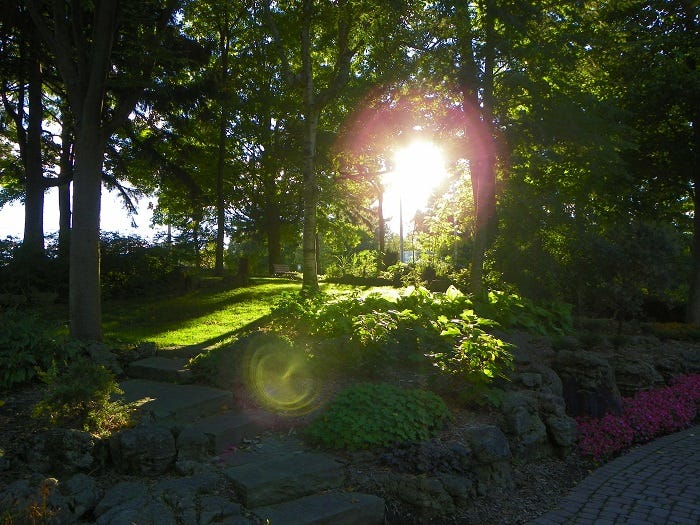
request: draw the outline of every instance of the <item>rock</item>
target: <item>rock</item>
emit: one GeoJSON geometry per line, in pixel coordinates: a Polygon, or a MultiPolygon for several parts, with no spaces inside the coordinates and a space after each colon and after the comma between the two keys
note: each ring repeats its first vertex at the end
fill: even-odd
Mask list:
{"type": "Polygon", "coordinates": [[[110,440],[110,449],[115,466],[119,472],[145,475],[149,476],[162,474],[169,470],[173,464],[177,455],[174,436],[168,428],[156,425],[144,425],[124,430],[112,436],[110,440]]]}
{"type": "Polygon", "coordinates": [[[151,497],[142,497],[131,500],[114,507],[105,513],[98,516],[96,521],[97,525],[179,525],[172,510],[166,504],[151,497]]]}
{"type": "Polygon", "coordinates": [[[456,508],[453,498],[443,485],[439,479],[432,477],[416,476],[416,475],[392,472],[375,473],[375,477],[385,494],[426,511],[439,514],[450,514],[455,512],[456,508]]]}
{"type": "Polygon", "coordinates": [[[576,421],[572,418],[566,415],[552,415],[545,418],[545,422],[548,433],[554,444],[558,446],[563,453],[568,452],[574,445],[576,441],[578,431],[576,421]]]}
{"type": "Polygon", "coordinates": [[[609,363],[602,355],[587,351],[560,351],[552,362],[552,367],[562,380],[563,390],[563,395],[569,415],[574,416],[586,415],[594,417],[601,417],[609,412],[617,414],[621,413],[621,396],[615,381],[613,370],[609,363]]]}
{"type": "Polygon", "coordinates": [[[525,387],[533,389],[537,389],[541,387],[543,379],[541,374],[530,372],[524,372],[515,375],[514,379],[519,382],[525,387]]]}
{"type": "Polygon", "coordinates": [[[381,525],[385,523],[384,511],[385,507],[384,500],[374,495],[355,493],[327,493],[313,495],[267,507],[252,510],[256,515],[260,517],[263,523],[291,525],[319,525],[323,524],[354,525],[381,525]]]}
{"type": "Polygon", "coordinates": [[[650,359],[642,355],[635,356],[618,354],[610,359],[610,363],[613,368],[616,382],[622,396],[627,397],[632,397],[636,392],[656,387],[663,384],[664,380],[662,376],[654,367],[650,359]]]}
{"type": "Polygon", "coordinates": [[[95,514],[98,516],[105,514],[112,509],[120,506],[130,501],[139,500],[145,498],[148,492],[148,488],[146,484],[141,482],[124,481],[126,482],[120,482],[114,485],[107,490],[102,499],[95,508],[95,514]]]}
{"type": "Polygon", "coordinates": [[[493,489],[509,489],[513,487],[512,469],[510,463],[512,456],[507,438],[499,428],[493,425],[482,425],[463,429],[462,435],[472,451],[476,463],[473,469],[475,474],[476,490],[480,495],[484,495],[493,489]]]}
{"type": "Polygon", "coordinates": [[[117,376],[120,376],[124,373],[116,355],[111,350],[108,346],[100,343],[91,343],[86,349],[92,361],[97,364],[101,365],[110,370],[117,376]]]}
{"type": "Polygon", "coordinates": [[[78,474],[68,479],[65,483],[60,485],[60,489],[66,501],[68,510],[76,521],[92,511],[100,499],[101,493],[98,487],[96,480],[89,476],[84,474],[78,474]]]}
{"type": "Polygon", "coordinates": [[[549,453],[547,432],[546,428],[539,416],[537,399],[534,393],[524,391],[506,392],[501,408],[505,421],[505,431],[511,435],[512,450],[517,457],[529,459],[543,457],[549,453]]]}
{"type": "Polygon", "coordinates": [[[440,473],[437,478],[440,482],[445,490],[451,497],[457,507],[465,505],[469,500],[473,487],[473,480],[469,477],[464,475],[444,474],[440,473]]]}
{"type": "Polygon", "coordinates": [[[243,510],[241,506],[226,499],[220,496],[214,495],[205,495],[200,498],[199,502],[200,512],[198,518],[198,525],[208,525],[221,522],[224,518],[234,518],[243,517],[243,510]]]}
{"type": "Polygon", "coordinates": [[[249,463],[225,468],[224,473],[226,477],[234,486],[244,505],[251,508],[271,505],[323,491],[340,487],[344,479],[343,467],[331,456],[319,453],[301,452],[294,454],[283,454],[259,457],[249,463]]]}
{"type": "Polygon", "coordinates": [[[511,453],[507,438],[499,428],[493,425],[481,425],[463,429],[462,433],[465,440],[469,446],[477,462],[485,464],[502,461],[509,461],[511,458],[511,453]]]}
{"type": "Polygon", "coordinates": [[[542,380],[539,390],[542,392],[550,393],[561,398],[563,395],[563,386],[562,381],[558,374],[550,367],[540,363],[532,365],[531,370],[541,376],[542,380]]]}
{"type": "Polygon", "coordinates": [[[50,429],[35,435],[30,441],[25,452],[26,459],[30,469],[36,472],[58,476],[80,472],[87,472],[100,465],[99,454],[98,439],[87,432],[71,429],[59,429],[50,429]]]}
{"type": "Polygon", "coordinates": [[[77,516],[71,512],[68,502],[59,489],[60,482],[54,478],[34,478],[15,482],[6,487],[4,491],[0,493],[0,518],[7,517],[5,513],[9,515],[11,520],[6,523],[37,523],[34,509],[39,509],[42,517],[50,518],[51,525],[73,525],[78,521],[77,516]],[[11,521],[13,516],[17,521],[11,521]]]}

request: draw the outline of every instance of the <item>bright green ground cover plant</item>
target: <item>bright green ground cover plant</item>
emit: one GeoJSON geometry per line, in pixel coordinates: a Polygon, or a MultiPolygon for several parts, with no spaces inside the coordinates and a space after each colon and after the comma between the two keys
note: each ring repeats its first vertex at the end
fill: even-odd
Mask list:
{"type": "Polygon", "coordinates": [[[450,418],[450,413],[442,399],[431,392],[419,389],[402,389],[386,383],[373,384],[367,383],[351,386],[340,392],[331,402],[327,410],[306,428],[305,438],[313,444],[329,448],[355,450],[389,446],[393,444],[426,440],[435,436],[450,418]]]}

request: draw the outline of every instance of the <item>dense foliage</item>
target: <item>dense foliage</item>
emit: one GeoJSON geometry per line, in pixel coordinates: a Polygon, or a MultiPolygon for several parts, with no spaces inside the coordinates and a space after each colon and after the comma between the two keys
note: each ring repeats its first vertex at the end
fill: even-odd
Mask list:
{"type": "Polygon", "coordinates": [[[396,297],[390,298],[375,294],[363,296],[359,293],[333,296],[318,294],[307,296],[288,294],[280,299],[273,310],[273,329],[306,344],[312,357],[325,369],[380,376],[390,370],[414,371],[431,376],[442,385],[459,384],[459,391],[472,389],[483,391],[492,380],[505,374],[511,367],[510,345],[490,333],[499,323],[479,315],[480,307],[486,307],[511,323],[503,328],[527,326],[537,331],[553,329],[560,332],[570,326],[571,319],[566,314],[556,321],[542,315],[544,311],[520,300],[505,301],[498,294],[499,302],[477,301],[452,287],[445,293],[431,292],[423,288],[409,287],[396,297]],[[546,319],[549,324],[529,324],[535,319],[546,319]]]}
{"type": "Polygon", "coordinates": [[[13,309],[0,310],[0,358],[0,389],[8,389],[16,385],[27,382],[36,377],[38,371],[46,371],[55,360],[63,361],[70,358],[75,352],[75,348],[69,345],[63,345],[50,334],[55,333],[55,327],[51,326],[35,314],[31,314],[24,311],[13,309]]]}
{"type": "Polygon", "coordinates": [[[136,405],[124,402],[116,396],[123,394],[112,372],[86,358],[73,360],[68,366],[59,368],[55,365],[40,375],[48,387],[43,399],[34,406],[32,415],[50,425],[81,429],[103,437],[114,431],[133,424],[131,417],[136,405]]]}
{"type": "Polygon", "coordinates": [[[311,443],[330,448],[355,450],[388,446],[392,444],[427,440],[435,435],[450,417],[447,407],[439,397],[429,391],[417,389],[403,389],[384,383],[378,384],[360,384],[349,387],[337,394],[323,414],[317,417],[306,429],[305,436],[311,443]]]}
{"type": "MultiPolygon", "coordinates": [[[[19,293],[63,281],[62,295],[70,296],[72,334],[100,339],[101,291],[110,296],[141,291],[176,271],[174,261],[156,250],[113,268],[99,267],[100,184],[122,194],[127,211],[144,194],[153,200],[154,222],[168,229],[166,245],[181,244],[188,264],[224,273],[226,239],[230,266],[268,273],[276,262],[302,267],[305,290],[318,288],[318,273],[355,282],[376,278],[397,284],[423,284],[443,292],[451,284],[478,294],[496,288],[539,300],[568,302],[582,315],[679,321],[686,307],[689,322],[700,323],[700,220],[700,180],[697,176],[700,18],[695,3],[648,0],[617,2],[392,1],[348,0],[329,6],[322,2],[261,1],[234,5],[220,0],[86,2],[69,9],[62,2],[10,0],[0,16],[0,48],[6,58],[0,67],[0,203],[23,202],[26,228],[8,287],[19,293]],[[396,167],[395,153],[416,141],[432,141],[442,148],[448,173],[420,212],[403,217],[404,228],[389,225],[387,177],[396,167]],[[58,193],[61,216],[57,253],[64,262],[54,273],[45,271],[44,201],[58,193]]],[[[0,242],[0,266],[6,266],[8,242],[0,242]]],[[[435,175],[426,167],[421,180],[435,175]]]]}

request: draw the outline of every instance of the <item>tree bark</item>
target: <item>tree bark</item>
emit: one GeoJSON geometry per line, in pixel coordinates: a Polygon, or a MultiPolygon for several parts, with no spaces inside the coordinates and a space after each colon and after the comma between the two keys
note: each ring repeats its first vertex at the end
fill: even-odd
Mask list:
{"type": "Polygon", "coordinates": [[[314,292],[319,289],[317,271],[316,242],[316,218],[318,199],[318,192],[316,178],[316,139],[319,115],[315,108],[309,108],[306,115],[304,145],[303,186],[303,198],[304,204],[303,217],[304,221],[303,226],[302,251],[303,255],[303,275],[302,290],[306,292],[314,292]]]}
{"type": "Polygon", "coordinates": [[[101,136],[99,124],[85,119],[87,115],[83,114],[83,121],[76,136],[76,151],[73,188],[73,217],[70,241],[69,296],[70,320],[70,333],[73,338],[84,341],[98,341],[102,339],[101,314],[99,233],[101,194],[101,174],[105,143],[101,136]]]}
{"type": "Polygon", "coordinates": [[[72,156],[73,146],[73,136],[68,117],[69,108],[63,106],[62,113],[61,148],[60,167],[60,176],[65,182],[58,186],[59,224],[58,243],[58,257],[67,261],[70,251],[71,207],[71,196],[70,189],[73,176],[73,160],[72,156]]]}
{"type": "Polygon", "coordinates": [[[218,157],[217,164],[216,187],[217,230],[215,252],[215,275],[222,276],[224,268],[225,212],[224,180],[225,176],[226,142],[226,137],[229,117],[226,85],[229,75],[228,67],[230,43],[229,33],[228,10],[223,15],[225,19],[220,32],[219,44],[221,59],[221,67],[219,83],[220,111],[218,157]]]}
{"type": "Polygon", "coordinates": [[[33,37],[32,47],[29,51],[28,107],[29,111],[25,165],[25,216],[24,233],[22,247],[25,252],[30,253],[34,256],[43,256],[44,252],[44,187],[41,139],[43,118],[41,62],[38,54],[39,44],[37,37],[33,37]]]}

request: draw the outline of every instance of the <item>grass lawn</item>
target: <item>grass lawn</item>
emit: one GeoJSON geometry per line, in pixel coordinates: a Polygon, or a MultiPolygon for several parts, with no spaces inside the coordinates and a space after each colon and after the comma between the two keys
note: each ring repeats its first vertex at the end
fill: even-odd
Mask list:
{"type": "MultiPolygon", "coordinates": [[[[106,342],[133,344],[145,341],[153,342],[160,348],[179,348],[191,346],[205,348],[227,343],[243,331],[257,324],[269,314],[275,298],[285,292],[298,292],[301,288],[301,282],[276,278],[253,278],[249,286],[227,289],[217,285],[201,288],[179,296],[138,298],[120,301],[106,301],[103,307],[103,329],[106,342]]],[[[358,288],[321,283],[321,289],[328,293],[348,291],[358,288]]],[[[363,292],[377,291],[389,294],[384,288],[366,288],[363,292]]]]}

